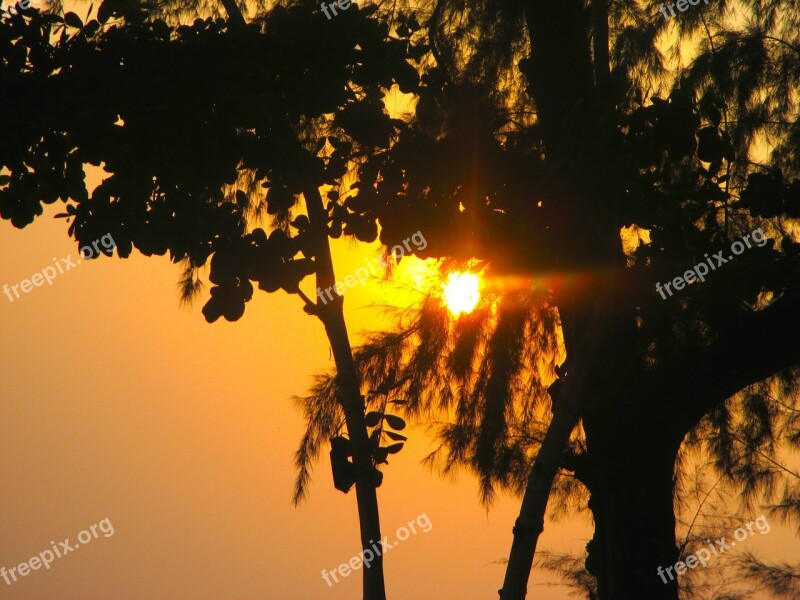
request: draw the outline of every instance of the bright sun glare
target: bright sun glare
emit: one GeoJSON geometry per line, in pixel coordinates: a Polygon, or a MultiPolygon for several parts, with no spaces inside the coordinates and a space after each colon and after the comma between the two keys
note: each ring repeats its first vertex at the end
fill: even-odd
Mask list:
{"type": "Polygon", "coordinates": [[[463,313],[470,313],[475,307],[480,297],[479,288],[479,279],[477,275],[468,273],[450,273],[448,281],[444,286],[443,293],[446,306],[453,314],[457,316],[463,313]]]}

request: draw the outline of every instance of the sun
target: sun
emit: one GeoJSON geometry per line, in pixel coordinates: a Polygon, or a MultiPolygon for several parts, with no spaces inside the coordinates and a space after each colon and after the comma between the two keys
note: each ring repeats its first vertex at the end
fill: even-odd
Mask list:
{"type": "Polygon", "coordinates": [[[477,275],[469,273],[450,273],[447,283],[443,285],[443,294],[445,304],[452,314],[457,316],[463,313],[470,313],[475,307],[480,297],[479,285],[480,281],[477,275]]]}

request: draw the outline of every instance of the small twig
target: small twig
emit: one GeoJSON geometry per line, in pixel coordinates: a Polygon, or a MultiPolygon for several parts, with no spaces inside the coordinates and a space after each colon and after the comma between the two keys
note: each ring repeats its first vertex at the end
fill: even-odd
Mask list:
{"type": "MultiPolygon", "coordinates": [[[[761,456],[769,462],[797,478],[800,479],[800,475],[792,471],[762,452],[756,448],[751,448],[753,451],[761,456]]],[[[750,446],[746,443],[733,434],[729,434],[731,438],[745,446],[748,447],[750,446]]]]}
{"type": "Polygon", "coordinates": [[[682,553],[688,543],[692,527],[693,527],[695,522],[701,511],[703,506],[710,495],[721,481],[723,477],[721,476],[710,490],[708,491],[698,507],[698,508],[688,528],[685,539],[680,548],[679,549],[679,557],[682,553]]]}
{"type": "Polygon", "coordinates": [[[299,296],[304,300],[306,312],[310,314],[318,315],[318,308],[317,304],[310,300],[310,299],[303,291],[298,288],[297,292],[299,296]]]}

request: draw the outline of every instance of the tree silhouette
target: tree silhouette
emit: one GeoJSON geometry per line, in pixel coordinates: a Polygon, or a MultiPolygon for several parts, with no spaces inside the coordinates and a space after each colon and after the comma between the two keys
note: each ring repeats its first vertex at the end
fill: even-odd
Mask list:
{"type": "MultiPolygon", "coordinates": [[[[480,474],[485,499],[492,480],[525,491],[501,598],[523,598],[551,487],[561,468],[570,471],[587,488],[596,530],[585,560],[601,598],[678,598],[677,580],[661,583],[656,569],[679,561],[673,500],[675,463],[682,443],[693,444],[701,433],[721,475],[743,490],[743,500],[781,498],[778,506],[798,518],[797,485],[789,478],[782,493],[777,488],[785,473],[775,465],[779,444],[798,444],[795,398],[800,354],[798,219],[800,215],[797,145],[800,50],[793,41],[799,20],[791,2],[717,3],[708,10],[701,4],[667,22],[655,6],[636,3],[527,0],[515,3],[487,0],[469,4],[445,0],[433,3],[428,29],[438,66],[423,79],[414,127],[404,130],[386,156],[376,156],[360,173],[361,213],[377,218],[384,243],[394,243],[398,224],[424,230],[429,244],[423,256],[485,259],[487,281],[521,278],[552,293],[545,303],[557,309],[567,358],[552,396],[552,417],[545,431],[531,417],[551,383],[543,375],[520,387],[519,379],[537,348],[552,348],[529,331],[529,320],[542,318],[517,291],[497,298],[495,322],[488,332],[467,320],[453,331],[423,304],[418,316],[390,335],[376,337],[355,355],[365,379],[390,367],[412,382],[402,392],[421,399],[409,410],[429,410],[428,393],[456,416],[442,437],[452,461],[468,465],[480,474]],[[662,299],[655,286],[718,254],[712,275],[662,299]],[[732,245],[761,226],[766,239],[734,259],[732,245]],[[665,47],[677,61],[691,47],[698,49],[688,66],[667,62],[660,50],[665,47]],[[725,19],[726,9],[739,7],[739,21],[725,19]],[[765,139],[773,150],[763,159],[765,139]]],[[[309,435],[322,432],[312,423],[309,435]]]]}
{"type": "MultiPolygon", "coordinates": [[[[390,34],[388,25],[373,17],[375,7],[349,10],[330,23],[309,1],[275,8],[246,23],[234,2],[225,2],[229,20],[207,18],[176,26],[149,16],[148,7],[132,0],[109,0],[98,7],[96,18],[84,23],[74,12],[62,16],[31,11],[0,24],[0,169],[0,216],[22,229],[43,213],[45,205],[63,201],[70,234],[82,245],[110,233],[122,259],[135,249],[147,256],[166,255],[183,266],[182,290],[185,301],[197,297],[202,289],[198,270],[209,264],[210,296],[202,311],[208,321],[240,319],[256,285],[266,293],[281,290],[300,296],[308,313],[320,318],[330,342],[338,376],[333,393],[342,407],[348,436],[340,445],[346,471],[337,470],[337,487],[345,491],[355,484],[363,549],[381,539],[376,490],[383,477],[378,467],[398,445],[380,446],[387,424],[400,428],[399,417],[367,415],[352,357],[341,297],[315,303],[300,290],[300,282],[312,274],[323,291],[336,283],[328,238],[345,235],[370,243],[379,235],[375,219],[352,213],[339,193],[350,166],[386,149],[406,123],[388,116],[382,102],[392,85],[411,93],[420,80],[409,60],[419,61],[427,52],[408,40],[420,27],[410,20],[403,36],[390,34]],[[90,166],[102,168],[108,176],[89,192],[84,179],[90,166]],[[256,226],[264,215],[271,219],[267,230],[256,226]],[[296,207],[302,196],[305,211],[296,207]]],[[[364,569],[364,598],[385,598],[381,556],[377,556],[369,569],[364,569]]]]}
{"type": "MultiPolygon", "coordinates": [[[[442,429],[444,465],[467,464],[479,474],[485,501],[497,484],[524,493],[501,598],[523,598],[549,496],[579,501],[585,489],[596,528],[584,566],[596,580],[598,598],[677,599],[678,581],[660,582],[655,569],[676,563],[683,549],[676,543],[675,470],[682,444],[708,451],[720,475],[743,491],[742,501],[779,499],[774,510],[798,517],[797,488],[776,465],[779,444],[795,445],[800,291],[797,222],[800,212],[797,104],[800,53],[793,37],[800,19],[789,0],[758,0],[743,6],[721,0],[664,18],[652,3],[569,0],[496,0],[419,2],[427,24],[387,9],[388,23],[371,16],[375,9],[349,9],[330,21],[307,2],[276,8],[247,22],[232,1],[224,2],[229,21],[211,18],[173,27],[130,0],[107,0],[88,24],[68,13],[60,39],[49,40],[63,18],[31,11],[0,25],[1,132],[0,216],[23,228],[58,199],[66,203],[71,234],[81,243],[112,233],[120,256],[166,254],[184,266],[184,294],[198,294],[198,269],[210,261],[211,297],[202,311],[208,320],[240,318],[257,282],[261,290],[295,292],[326,327],[337,369],[334,380],[321,379],[303,404],[312,422],[297,459],[303,469],[344,417],[355,474],[363,548],[380,533],[375,489],[382,453],[371,442],[360,383],[407,395],[409,415],[454,410],[455,418],[442,429]],[[303,295],[298,284],[313,273],[322,289],[335,282],[327,238],[343,234],[392,246],[419,229],[429,242],[421,257],[448,258],[500,285],[476,314],[452,323],[436,303],[425,303],[402,329],[377,336],[352,357],[340,299],[321,306],[303,295]],[[760,227],[768,239],[663,300],[655,289],[760,227]],[[389,118],[381,102],[394,83],[418,99],[412,123],[389,118]],[[84,182],[86,165],[102,166],[111,176],[89,194],[84,182]],[[271,232],[248,225],[264,211],[273,217],[271,232]],[[357,182],[346,188],[342,179],[353,165],[357,182]],[[725,19],[726,8],[739,7],[739,21],[725,19]],[[301,195],[307,214],[291,213],[301,195]],[[429,47],[412,42],[426,33],[429,47]],[[761,157],[764,139],[773,151],[761,157]]],[[[741,565],[777,590],[791,590],[786,568],[752,563],[741,565]]],[[[365,598],[384,598],[381,565],[376,561],[365,575],[365,598]]],[[[337,484],[346,489],[349,475],[340,471],[337,484]]],[[[179,2],[161,12],[190,10],[179,2]]]]}

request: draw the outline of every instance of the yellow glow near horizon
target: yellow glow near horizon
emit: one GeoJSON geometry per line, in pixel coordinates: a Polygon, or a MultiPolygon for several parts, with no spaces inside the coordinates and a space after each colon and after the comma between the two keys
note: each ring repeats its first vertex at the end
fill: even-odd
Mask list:
{"type": "Polygon", "coordinates": [[[480,297],[479,286],[479,279],[477,275],[469,273],[451,273],[446,284],[443,291],[444,299],[446,305],[453,315],[457,316],[463,313],[470,313],[475,307],[480,297]]]}

